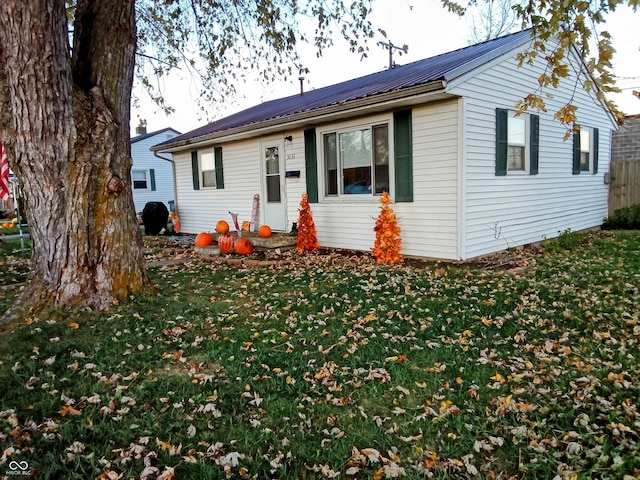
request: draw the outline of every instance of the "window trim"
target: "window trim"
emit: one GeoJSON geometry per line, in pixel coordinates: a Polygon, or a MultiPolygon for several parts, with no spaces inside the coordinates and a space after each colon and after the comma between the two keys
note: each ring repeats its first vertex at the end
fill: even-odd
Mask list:
{"type": "Polygon", "coordinates": [[[589,174],[594,175],[598,173],[599,151],[599,129],[595,127],[576,125],[574,126],[573,141],[573,147],[572,151],[573,155],[572,162],[572,175],[589,174]],[[589,150],[589,166],[588,170],[582,170],[581,165],[580,158],[583,151],[581,147],[581,132],[583,128],[588,130],[590,132],[589,139],[590,143],[589,150]]]}
{"type": "Polygon", "coordinates": [[[594,127],[580,126],[577,134],[579,139],[577,151],[579,156],[578,160],[579,172],[580,174],[584,173],[587,174],[593,172],[594,160],[594,127]],[[589,145],[587,149],[584,148],[582,140],[582,133],[588,133],[589,137],[589,145]],[[588,162],[586,170],[582,167],[582,154],[587,152],[588,156],[588,162]]]}
{"type": "MultiPolygon", "coordinates": [[[[338,174],[338,195],[327,195],[327,172],[325,156],[325,145],[324,141],[325,135],[336,134],[336,144],[339,149],[339,134],[344,132],[360,130],[365,128],[371,130],[371,145],[372,149],[371,164],[371,171],[372,175],[375,168],[375,161],[373,153],[374,143],[373,129],[377,126],[386,126],[388,139],[389,196],[394,199],[395,182],[394,131],[393,114],[378,115],[361,119],[329,124],[325,126],[316,128],[317,163],[318,183],[317,181],[318,200],[324,202],[378,202],[382,193],[375,193],[375,187],[370,194],[346,194],[342,192],[342,174],[338,174]]],[[[342,172],[342,166],[338,158],[338,171],[342,172]]]]}
{"type": "Polygon", "coordinates": [[[516,117],[515,112],[508,110],[509,114],[507,118],[507,175],[529,175],[530,169],[531,132],[529,115],[522,114],[516,117]],[[509,143],[508,126],[510,119],[517,120],[523,120],[525,125],[524,130],[524,145],[509,143]],[[524,164],[522,169],[512,170],[509,169],[509,148],[513,146],[522,148],[524,152],[524,164]]]}
{"type": "Polygon", "coordinates": [[[208,148],[206,149],[198,150],[198,171],[200,182],[200,189],[218,189],[218,182],[216,168],[215,152],[214,148],[208,148]],[[213,165],[213,169],[203,170],[203,156],[208,154],[211,155],[211,161],[213,165]],[[213,180],[213,185],[205,185],[204,172],[212,172],[213,180]]]}
{"type": "Polygon", "coordinates": [[[495,136],[496,140],[495,151],[495,176],[507,176],[538,175],[539,163],[540,135],[540,119],[539,115],[530,113],[522,114],[517,116],[525,121],[525,134],[524,155],[525,164],[523,170],[509,170],[508,165],[508,153],[510,145],[508,141],[508,124],[510,118],[516,118],[515,111],[503,108],[495,108],[495,136]]]}
{"type": "Polygon", "coordinates": [[[150,184],[149,169],[131,169],[131,175],[132,189],[134,192],[147,191],[151,191],[150,184]],[[143,173],[145,177],[145,187],[136,187],[135,185],[134,172],[143,173]]]}

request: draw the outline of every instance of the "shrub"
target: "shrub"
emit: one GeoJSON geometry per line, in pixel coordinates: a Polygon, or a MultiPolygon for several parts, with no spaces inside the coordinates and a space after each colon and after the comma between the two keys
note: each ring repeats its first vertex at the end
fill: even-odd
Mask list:
{"type": "Polygon", "coordinates": [[[586,231],[575,232],[570,229],[567,229],[559,233],[558,237],[554,239],[546,239],[542,242],[542,246],[548,251],[556,253],[560,253],[564,251],[568,251],[571,252],[583,246],[588,238],[590,233],[586,231]]]}
{"type": "Polygon", "coordinates": [[[620,229],[635,230],[640,229],[640,204],[616,210],[612,217],[605,217],[602,228],[605,229],[620,229]]]}

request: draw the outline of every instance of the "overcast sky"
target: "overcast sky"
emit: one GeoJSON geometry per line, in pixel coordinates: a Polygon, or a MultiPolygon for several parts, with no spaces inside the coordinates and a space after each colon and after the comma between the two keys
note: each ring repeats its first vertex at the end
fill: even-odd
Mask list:
{"type": "MultiPolygon", "coordinates": [[[[439,0],[377,0],[374,4],[372,22],[375,27],[385,29],[389,40],[396,45],[409,45],[409,52],[400,56],[394,53],[394,60],[399,64],[408,63],[467,46],[470,31],[468,20],[447,12],[439,0]]],[[[369,57],[361,61],[358,55],[350,53],[344,41],[336,41],[336,45],[317,58],[313,47],[300,47],[302,65],[310,70],[305,76],[304,87],[307,91],[386,69],[388,65],[388,51],[375,44],[379,40],[386,40],[381,36],[369,44],[369,57]]],[[[614,58],[615,75],[619,78],[618,85],[624,91],[611,97],[626,114],[640,114],[640,100],[632,95],[632,90],[640,90],[640,12],[634,13],[628,7],[621,7],[607,19],[606,27],[612,33],[614,46],[617,52],[614,58]]],[[[148,132],[170,127],[184,133],[207,123],[207,119],[198,113],[195,100],[198,95],[197,86],[189,79],[175,79],[164,83],[166,100],[177,111],[168,117],[149,102],[142,100],[140,108],[132,108],[132,134],[140,119],[146,119],[148,132]]],[[[217,119],[261,102],[299,93],[300,87],[299,81],[295,78],[287,82],[277,82],[270,85],[263,85],[258,82],[236,87],[242,96],[216,108],[217,119]]]]}

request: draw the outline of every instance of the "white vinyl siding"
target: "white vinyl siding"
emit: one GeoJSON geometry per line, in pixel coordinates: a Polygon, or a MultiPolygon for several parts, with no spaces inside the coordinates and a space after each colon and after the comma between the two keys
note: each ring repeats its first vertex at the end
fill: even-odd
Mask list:
{"type": "MultiPolygon", "coordinates": [[[[177,194],[182,231],[188,233],[198,233],[202,231],[214,231],[217,221],[221,219],[227,221],[233,230],[235,229],[229,212],[237,213],[240,226],[244,220],[250,221],[254,195],[261,193],[261,155],[259,138],[222,144],[222,150],[224,170],[224,189],[193,189],[191,152],[182,152],[175,155],[177,186],[177,194]]],[[[286,203],[287,216],[286,221],[287,231],[291,229],[292,223],[297,221],[300,199],[306,189],[304,171],[304,142],[303,131],[286,132],[292,135],[293,141],[284,141],[285,171],[301,171],[301,177],[284,178],[285,188],[282,193],[282,200],[286,203]]],[[[265,199],[260,197],[257,220],[258,225],[263,225],[263,210],[262,205],[265,199]]]]}
{"type": "MultiPolygon", "coordinates": [[[[414,202],[392,203],[402,231],[402,254],[438,258],[457,258],[458,190],[458,102],[454,100],[413,109],[414,202]]],[[[231,224],[229,211],[238,212],[239,221],[250,220],[252,196],[260,191],[260,139],[223,143],[225,186],[223,190],[207,189],[193,190],[190,152],[183,152],[175,156],[178,199],[182,231],[190,233],[214,230],[217,220],[224,219],[231,224]]],[[[319,243],[324,247],[351,249],[370,251],[376,238],[373,229],[379,210],[378,197],[372,196],[352,195],[334,201],[324,198],[318,203],[312,203],[311,207],[319,243]]],[[[304,130],[287,131],[294,139],[284,142],[285,171],[300,170],[302,176],[285,178],[284,200],[287,206],[287,229],[298,220],[299,204],[306,187],[304,140],[304,130]]],[[[379,124],[380,116],[360,119],[364,123],[379,124]]],[[[393,138],[393,121],[389,120],[389,137],[393,138]]],[[[323,164],[318,161],[318,175],[323,175],[323,164]]],[[[393,149],[391,144],[389,156],[393,159],[393,149]]],[[[262,222],[260,208],[258,223],[262,222]]],[[[323,180],[319,183],[324,190],[323,180]]]]}
{"type": "MultiPolygon", "coordinates": [[[[167,129],[149,137],[136,141],[136,137],[132,138],[131,149],[131,154],[133,163],[131,172],[145,172],[147,184],[147,189],[138,188],[132,188],[133,196],[136,212],[142,212],[146,203],[153,201],[163,202],[169,208],[169,202],[174,200],[174,186],[173,167],[171,162],[157,157],[150,150],[151,147],[174,137],[179,133],[171,129],[167,129]],[[151,187],[151,180],[148,172],[153,169],[154,175],[155,191],[151,187]]],[[[171,154],[161,154],[167,158],[171,158],[171,154]]],[[[135,177],[132,177],[132,186],[135,179],[135,177]]]]}
{"type": "Polygon", "coordinates": [[[194,191],[191,155],[190,151],[181,152],[174,155],[177,182],[176,186],[178,207],[180,216],[181,230],[186,233],[198,233],[204,231],[214,232],[217,220],[226,220],[234,231],[234,226],[229,212],[238,213],[238,220],[241,225],[244,220],[251,220],[253,195],[260,192],[260,183],[259,142],[248,140],[223,145],[224,189],[208,188],[202,188],[194,191]]]}
{"type": "MultiPolygon", "coordinates": [[[[563,79],[560,90],[550,90],[554,98],[547,98],[547,112],[527,112],[525,134],[535,125],[537,155],[529,153],[529,137],[525,137],[525,169],[496,175],[496,109],[513,111],[515,102],[537,88],[537,78],[544,67],[539,61],[533,66],[517,67],[513,51],[460,77],[448,80],[446,90],[451,99],[409,107],[406,101],[374,114],[353,116],[347,110],[340,121],[315,123],[312,117],[298,126],[276,134],[282,136],[286,171],[300,171],[300,176],[285,177],[282,194],[286,207],[287,230],[297,220],[301,195],[306,192],[305,149],[304,129],[314,129],[317,153],[318,203],[310,203],[319,243],[324,247],[370,251],[376,238],[373,229],[379,210],[379,203],[375,195],[327,195],[322,134],[384,124],[389,127],[389,182],[394,209],[401,229],[402,246],[401,255],[457,260],[470,258],[554,237],[566,229],[581,230],[600,225],[607,212],[607,187],[603,177],[609,170],[610,131],[615,127],[605,109],[580,88],[574,90],[575,78],[563,79]],[[553,114],[573,96],[580,119],[587,120],[592,132],[599,131],[597,174],[573,175],[573,141],[563,141],[565,127],[553,119],[553,114]],[[413,180],[413,196],[406,202],[396,202],[394,160],[394,112],[411,108],[413,180]]],[[[178,202],[183,230],[190,233],[213,231],[219,218],[231,222],[229,211],[237,212],[240,222],[250,219],[253,195],[263,191],[260,146],[265,137],[257,136],[251,139],[222,143],[224,163],[224,189],[193,189],[191,151],[175,154],[178,202]]],[[[522,137],[511,144],[522,144],[522,137]]],[[[263,215],[259,207],[258,224],[263,215]]]]}
{"type": "Polygon", "coordinates": [[[464,259],[554,237],[566,229],[581,230],[600,225],[607,212],[607,188],[602,177],[608,169],[610,120],[601,106],[580,89],[575,90],[575,100],[580,115],[597,125],[601,125],[599,148],[600,163],[597,175],[572,175],[573,148],[571,140],[563,141],[566,128],[552,118],[553,113],[568,101],[573,91],[574,79],[563,80],[561,88],[553,93],[553,99],[546,99],[548,114],[540,113],[538,175],[509,175],[500,177],[494,175],[495,149],[495,107],[512,108],[514,102],[528,94],[536,85],[537,72],[528,67],[516,68],[514,59],[508,58],[488,67],[453,88],[450,92],[465,96],[467,133],[466,195],[464,199],[465,219],[464,259]]]}
{"type": "MultiPolygon", "coordinates": [[[[458,178],[457,174],[458,138],[457,100],[416,108],[412,112],[414,202],[394,202],[392,206],[402,230],[402,255],[442,258],[456,258],[457,254],[458,192],[457,188],[458,178]]],[[[367,201],[361,201],[362,196],[355,195],[338,201],[324,199],[311,205],[319,242],[322,246],[370,251],[376,238],[373,229],[379,211],[378,197],[367,197],[367,201]]],[[[376,118],[365,118],[361,122],[375,124],[376,118]]],[[[389,121],[389,137],[393,138],[393,122],[389,121]]],[[[390,144],[390,158],[393,159],[393,149],[390,144]]],[[[319,175],[323,174],[323,166],[319,165],[319,175]]]]}

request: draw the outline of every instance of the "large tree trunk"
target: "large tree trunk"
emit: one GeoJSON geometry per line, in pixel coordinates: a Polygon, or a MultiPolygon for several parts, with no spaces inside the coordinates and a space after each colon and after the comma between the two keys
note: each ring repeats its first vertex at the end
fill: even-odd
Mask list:
{"type": "Polygon", "coordinates": [[[118,300],[149,286],[141,247],[142,239],[136,219],[131,189],[130,172],[131,163],[129,129],[131,92],[136,46],[134,0],[77,0],[73,36],[73,49],[69,51],[65,0],[2,0],[0,8],[0,134],[7,145],[12,167],[21,183],[33,246],[32,273],[17,305],[37,311],[50,306],[87,306],[103,310],[118,300]]]}

